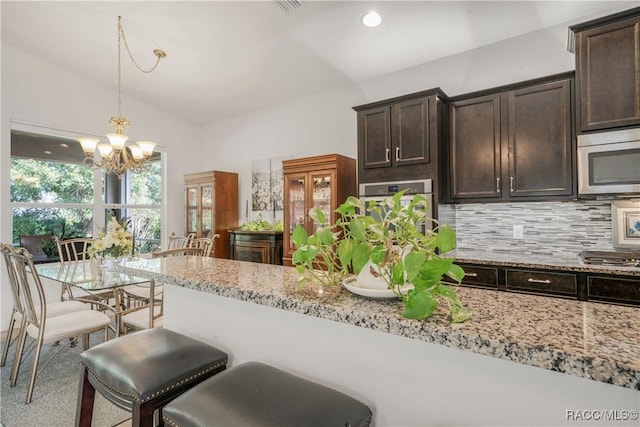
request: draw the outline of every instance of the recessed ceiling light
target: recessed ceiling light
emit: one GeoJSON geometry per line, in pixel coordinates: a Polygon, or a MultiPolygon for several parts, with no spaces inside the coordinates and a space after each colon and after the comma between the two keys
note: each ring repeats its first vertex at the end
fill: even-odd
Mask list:
{"type": "Polygon", "coordinates": [[[365,26],[370,27],[375,27],[381,24],[382,19],[379,13],[374,10],[372,10],[363,15],[362,20],[362,22],[365,26]]]}
{"type": "Polygon", "coordinates": [[[47,154],[51,155],[53,153],[51,151],[47,150],[45,150],[44,153],[47,154]]]}
{"type": "Polygon", "coordinates": [[[59,143],[60,147],[67,148],[69,147],[69,145],[65,143],[60,143],[60,145],[59,143]]]}

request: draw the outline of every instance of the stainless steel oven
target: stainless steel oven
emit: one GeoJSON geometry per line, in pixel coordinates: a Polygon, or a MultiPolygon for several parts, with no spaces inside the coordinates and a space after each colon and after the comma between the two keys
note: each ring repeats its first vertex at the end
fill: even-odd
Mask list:
{"type": "Polygon", "coordinates": [[[578,137],[578,193],[585,195],[597,195],[636,194],[640,193],[640,128],[622,130],[580,135],[578,137]]]}
{"type": "MultiPolygon", "coordinates": [[[[415,194],[420,194],[424,195],[428,202],[428,209],[426,214],[428,218],[433,218],[433,214],[432,205],[433,201],[432,186],[432,179],[424,179],[420,180],[383,182],[359,184],[359,197],[365,201],[374,200],[382,200],[393,195],[399,191],[406,190],[400,200],[401,204],[408,205],[415,194]]],[[[431,230],[433,224],[429,221],[423,231],[431,230]]]]}

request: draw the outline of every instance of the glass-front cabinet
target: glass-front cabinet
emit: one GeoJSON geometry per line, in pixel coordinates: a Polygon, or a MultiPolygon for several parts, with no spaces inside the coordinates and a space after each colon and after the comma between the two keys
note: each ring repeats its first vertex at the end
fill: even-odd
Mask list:
{"type": "Polygon", "coordinates": [[[234,173],[215,171],[205,172],[185,175],[185,204],[186,208],[185,227],[186,234],[195,233],[197,238],[204,237],[212,238],[216,233],[221,236],[214,241],[213,256],[220,258],[227,258],[229,253],[229,238],[228,231],[238,227],[238,175],[234,173]]]}
{"type": "Polygon", "coordinates": [[[338,205],[344,202],[349,195],[357,196],[356,187],[355,160],[350,158],[335,154],[288,160],[283,161],[285,210],[284,215],[284,250],[283,261],[284,265],[290,265],[295,246],[291,240],[291,234],[298,224],[302,225],[310,235],[319,227],[309,216],[310,209],[317,208],[322,210],[331,223],[335,222],[337,214],[334,212],[338,205]]]}

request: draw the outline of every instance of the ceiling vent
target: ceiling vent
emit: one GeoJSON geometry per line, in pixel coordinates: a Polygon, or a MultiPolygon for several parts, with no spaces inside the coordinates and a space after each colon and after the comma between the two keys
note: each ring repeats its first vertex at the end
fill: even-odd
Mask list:
{"type": "Polygon", "coordinates": [[[288,13],[300,7],[301,3],[297,0],[274,0],[274,4],[275,3],[286,13],[288,13]]]}

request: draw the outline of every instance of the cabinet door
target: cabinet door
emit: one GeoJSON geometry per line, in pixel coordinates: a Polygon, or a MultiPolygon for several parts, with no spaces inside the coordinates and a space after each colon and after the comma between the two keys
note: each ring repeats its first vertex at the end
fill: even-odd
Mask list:
{"type": "Polygon", "coordinates": [[[500,94],[491,95],[452,103],[451,108],[451,194],[454,199],[483,198],[501,198],[500,135],[500,94]]]}
{"type": "Polygon", "coordinates": [[[580,129],[586,131],[640,124],[640,16],[582,31],[576,35],[576,74],[579,86],[580,114],[580,129]]]}
{"type": "Polygon", "coordinates": [[[186,226],[187,234],[192,233],[198,233],[198,185],[193,185],[191,186],[187,186],[185,191],[186,201],[186,226]]]}
{"type": "Polygon", "coordinates": [[[573,194],[572,163],[571,94],[571,80],[563,80],[512,91],[507,93],[508,115],[508,177],[505,173],[504,180],[508,179],[508,197],[537,196],[564,196],[573,194]]]}
{"type": "Polygon", "coordinates": [[[387,167],[391,166],[391,139],[390,126],[391,120],[390,107],[386,106],[358,112],[358,137],[360,140],[358,144],[359,150],[358,156],[364,169],[387,167]]]}
{"type": "Polygon", "coordinates": [[[295,250],[295,246],[291,240],[291,235],[297,224],[299,224],[307,228],[308,203],[307,200],[307,186],[308,174],[303,173],[299,174],[286,174],[284,185],[285,199],[284,226],[284,256],[290,258],[295,250]]]}
{"type": "MultiPolygon", "coordinates": [[[[336,207],[335,202],[336,197],[335,192],[336,181],[334,172],[330,170],[325,171],[315,171],[310,174],[309,181],[310,189],[309,193],[310,199],[309,204],[309,208],[317,208],[323,211],[325,216],[329,222],[334,223],[336,218],[334,211],[336,207]]],[[[308,228],[309,235],[313,233],[321,226],[309,217],[308,228]]]]}
{"type": "Polygon", "coordinates": [[[393,105],[392,110],[392,131],[393,151],[392,155],[396,166],[426,163],[429,163],[429,123],[428,98],[418,98],[418,99],[407,101],[393,105]]]}
{"type": "Polygon", "coordinates": [[[213,224],[213,194],[214,188],[213,184],[201,184],[199,188],[200,216],[200,221],[198,237],[206,237],[208,238],[212,236],[213,224]]]}

